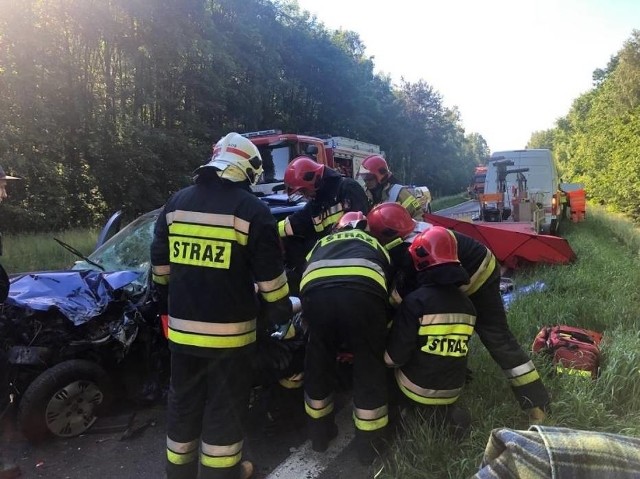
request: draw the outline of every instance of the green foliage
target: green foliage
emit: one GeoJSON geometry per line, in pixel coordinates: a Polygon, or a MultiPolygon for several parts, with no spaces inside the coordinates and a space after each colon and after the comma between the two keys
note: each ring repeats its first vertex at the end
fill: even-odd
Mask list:
{"type": "Polygon", "coordinates": [[[330,31],[293,2],[262,0],[134,0],[7,0],[0,3],[0,160],[4,168],[25,178],[24,185],[10,189],[10,200],[2,205],[3,232],[45,231],[100,224],[108,213],[121,208],[132,215],[160,206],[171,193],[188,183],[191,170],[206,160],[213,142],[230,130],[245,131],[272,128],[301,133],[341,135],[381,145],[398,176],[406,183],[427,185],[434,193],[446,195],[462,190],[475,165],[486,155],[486,144],[480,135],[465,136],[457,110],[445,108],[438,93],[424,81],[394,87],[387,76],[375,74],[373,61],[357,33],[345,30],[330,31]]]}
{"type": "MultiPolygon", "coordinates": [[[[596,381],[575,375],[555,375],[549,358],[540,354],[532,357],[552,397],[551,412],[544,423],[548,425],[605,432],[640,437],[640,334],[637,327],[640,314],[640,294],[636,280],[640,275],[640,229],[621,217],[614,217],[602,208],[589,206],[586,222],[563,225],[565,235],[577,255],[577,262],[566,266],[538,266],[519,272],[515,278],[517,288],[541,280],[545,285],[545,291],[520,295],[510,306],[508,316],[511,329],[524,348],[529,349],[535,335],[543,325],[566,324],[603,331],[601,374],[596,381]]],[[[473,419],[471,436],[458,445],[444,432],[426,427],[419,421],[405,421],[378,478],[467,478],[477,472],[491,429],[498,428],[528,429],[528,417],[518,408],[502,372],[475,336],[471,342],[469,364],[474,379],[465,389],[460,400],[470,411],[473,419]]]]}
{"type": "Polygon", "coordinates": [[[566,117],[560,119],[554,129],[546,132],[537,132],[532,135],[529,145],[538,147],[545,143],[553,150],[562,171],[564,181],[584,183],[589,199],[606,205],[610,210],[622,213],[640,223],[640,40],[640,31],[635,30],[618,54],[613,57],[605,69],[599,69],[594,72],[594,89],[576,99],[566,117]]]}

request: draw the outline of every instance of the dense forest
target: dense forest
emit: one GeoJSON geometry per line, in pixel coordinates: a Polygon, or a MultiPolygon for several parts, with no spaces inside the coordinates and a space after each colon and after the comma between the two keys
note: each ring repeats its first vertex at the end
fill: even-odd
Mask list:
{"type": "Polygon", "coordinates": [[[561,169],[565,181],[584,183],[588,197],[614,211],[622,212],[640,224],[640,31],[635,30],[619,52],[613,56],[605,68],[595,70],[593,77],[593,88],[576,99],[567,115],[557,121],[553,129],[533,133],[528,146],[552,149],[561,169]]]}
{"type": "Polygon", "coordinates": [[[487,143],[478,133],[465,133],[458,109],[444,106],[441,95],[425,81],[392,83],[389,77],[374,72],[374,61],[355,32],[329,29],[289,0],[0,0],[0,164],[9,172],[25,179],[10,186],[10,200],[1,205],[3,231],[40,231],[101,224],[111,211],[122,208],[131,216],[162,205],[170,193],[189,183],[192,170],[207,159],[212,143],[229,131],[244,132],[272,128],[295,133],[339,135],[379,144],[385,152],[394,172],[403,182],[428,185],[436,196],[463,191],[474,165],[488,155],[487,143]]]}

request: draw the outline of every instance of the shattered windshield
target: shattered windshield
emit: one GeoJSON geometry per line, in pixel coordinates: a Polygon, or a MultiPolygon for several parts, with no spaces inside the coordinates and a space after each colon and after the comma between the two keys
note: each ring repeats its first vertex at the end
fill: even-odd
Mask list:
{"type": "MultiPolygon", "coordinates": [[[[106,242],[89,256],[90,260],[104,267],[106,271],[110,272],[114,271],[131,270],[143,273],[141,279],[146,278],[150,265],[150,246],[153,236],[153,230],[158,211],[146,214],[133,221],[106,242]]],[[[74,270],[89,269],[96,270],[95,266],[80,260],[73,268],[74,270]]]]}

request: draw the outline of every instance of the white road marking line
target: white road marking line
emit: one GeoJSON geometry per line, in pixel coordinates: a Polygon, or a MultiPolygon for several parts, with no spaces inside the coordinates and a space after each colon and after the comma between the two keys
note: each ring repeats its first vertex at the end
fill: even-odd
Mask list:
{"type": "Polygon", "coordinates": [[[338,436],[331,442],[329,447],[326,452],[322,453],[315,452],[311,448],[311,442],[308,440],[279,465],[268,475],[266,479],[314,479],[318,477],[350,443],[354,437],[354,427],[352,417],[352,407],[348,404],[339,411],[336,415],[336,423],[339,429],[338,436]]]}

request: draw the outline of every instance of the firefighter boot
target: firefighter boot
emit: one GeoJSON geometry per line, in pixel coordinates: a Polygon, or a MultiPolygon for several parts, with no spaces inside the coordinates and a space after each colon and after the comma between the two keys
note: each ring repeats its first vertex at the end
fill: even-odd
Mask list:
{"type": "Polygon", "coordinates": [[[447,407],[445,418],[448,428],[456,441],[461,441],[469,436],[471,425],[471,416],[468,410],[462,407],[455,405],[447,407]]]}
{"type": "Polygon", "coordinates": [[[249,479],[253,477],[254,473],[254,466],[252,462],[248,461],[245,460],[240,463],[240,472],[239,479],[249,479]]]}
{"type": "Polygon", "coordinates": [[[309,434],[311,441],[313,450],[317,452],[324,452],[328,449],[329,443],[338,435],[338,428],[335,423],[333,414],[319,419],[314,419],[309,425],[309,434]]]}
{"type": "Polygon", "coordinates": [[[368,466],[372,464],[376,458],[383,454],[388,448],[388,443],[385,434],[381,433],[373,435],[364,433],[359,435],[360,431],[356,431],[356,452],[359,463],[364,466],[368,466]]]}
{"type": "Polygon", "coordinates": [[[0,461],[0,479],[12,479],[20,477],[22,474],[20,469],[17,465],[9,464],[4,464],[0,461]]]}

